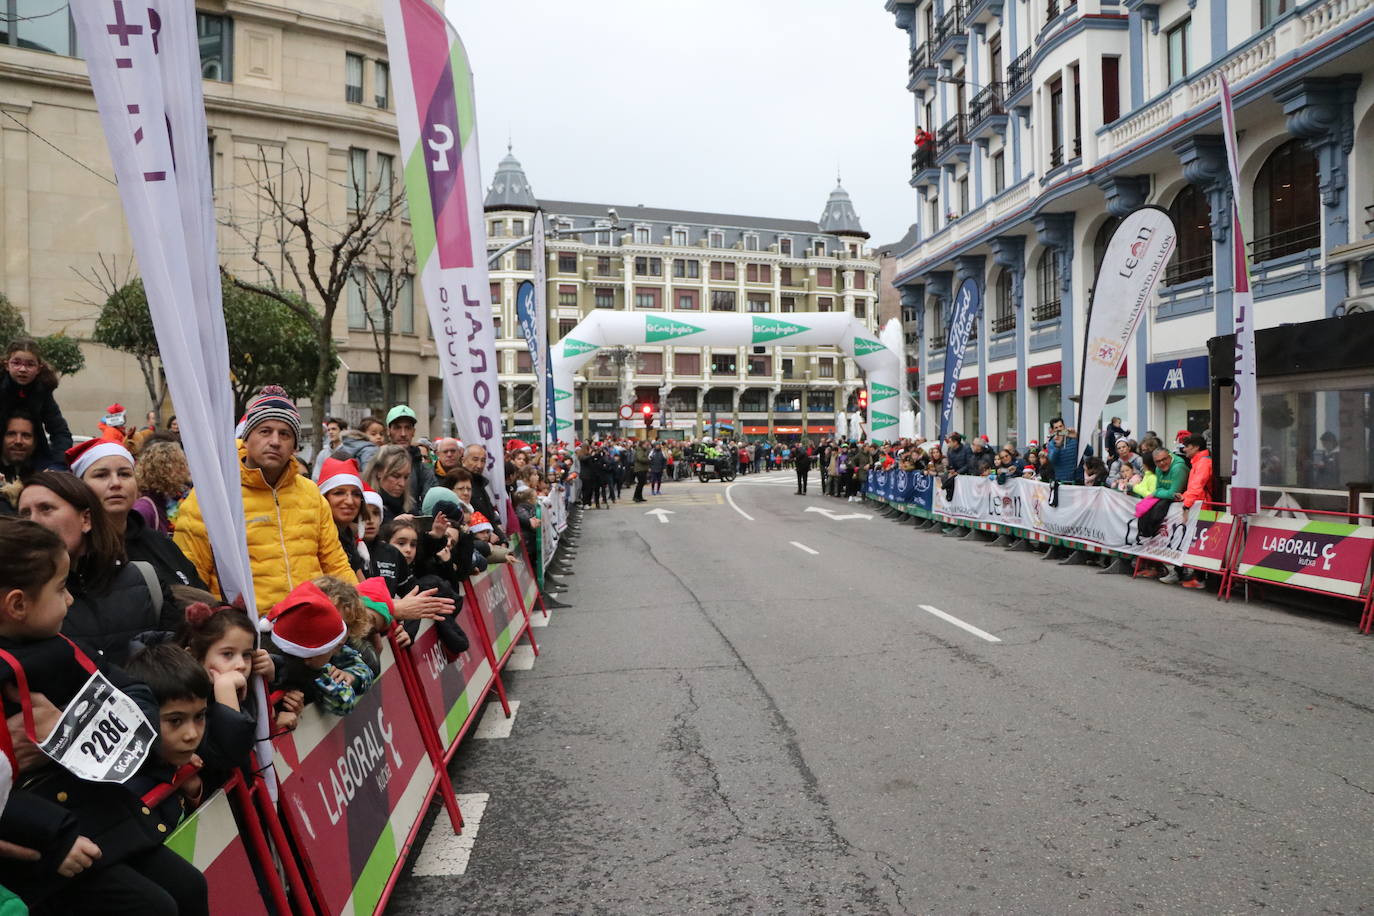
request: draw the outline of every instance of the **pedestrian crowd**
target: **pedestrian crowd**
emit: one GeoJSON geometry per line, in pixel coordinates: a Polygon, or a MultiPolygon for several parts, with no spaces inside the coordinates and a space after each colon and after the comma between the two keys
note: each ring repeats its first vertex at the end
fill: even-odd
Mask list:
{"type": "MultiPolygon", "coordinates": [[[[8,726],[0,741],[0,912],[200,915],[208,911],[205,876],[162,843],[178,823],[237,772],[251,775],[254,737],[263,714],[272,735],[295,728],[307,704],[339,716],[353,710],[378,677],[384,637],[406,646],[424,619],[433,620],[449,663],[469,646],[454,616],[468,578],[531,543],[542,522],[540,510],[578,478],[577,458],[569,448],[540,452],[517,439],[500,457],[454,439],[416,439],[416,413],[403,404],[352,425],[328,418],[325,447],[307,463],[300,414],[284,390],[268,385],[248,403],[235,433],[254,602],[226,602],[210,539],[211,519],[191,474],[175,418],[163,422],[151,411],[136,429],[121,404],[110,405],[91,436],[74,436],[59,405],[58,379],[31,338],[7,346],[0,378],[0,680],[8,726]],[[88,683],[97,671],[135,704],[156,734],[132,777],[121,783],[77,775],[41,750],[69,706],[80,716],[97,697],[88,683]],[[492,489],[491,468],[503,460],[509,512],[492,489]],[[260,679],[267,702],[259,706],[253,679],[260,679]]],[[[93,737],[92,751],[112,754],[128,725],[112,714],[93,737]]]]}

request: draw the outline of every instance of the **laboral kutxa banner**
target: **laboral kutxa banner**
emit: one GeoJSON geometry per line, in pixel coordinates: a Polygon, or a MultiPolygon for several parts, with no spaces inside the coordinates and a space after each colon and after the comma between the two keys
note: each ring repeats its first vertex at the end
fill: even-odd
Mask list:
{"type": "Polygon", "coordinates": [[[1350,597],[1359,597],[1363,594],[1370,570],[1371,557],[1374,553],[1374,528],[1350,524],[1252,516],[1249,521],[1245,541],[1237,567],[1238,575],[1350,597]]]}
{"type": "Polygon", "coordinates": [[[482,444],[488,451],[487,477],[500,519],[506,519],[502,434],[493,317],[488,276],[485,226],[471,70],[463,44],[440,12],[423,0],[384,0],[383,11],[395,93],[398,131],[418,269],[442,371],[459,438],[469,445],[482,444]]]}

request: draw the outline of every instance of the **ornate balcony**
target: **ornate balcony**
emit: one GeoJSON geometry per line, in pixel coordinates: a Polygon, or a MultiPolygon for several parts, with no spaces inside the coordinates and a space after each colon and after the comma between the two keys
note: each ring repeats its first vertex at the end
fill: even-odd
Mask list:
{"type": "Polygon", "coordinates": [[[966,7],[963,1],[959,0],[948,7],[937,23],[933,43],[936,60],[943,60],[955,53],[966,53],[967,37],[966,7]]]}
{"type": "Polygon", "coordinates": [[[936,60],[934,54],[934,45],[929,41],[918,43],[911,53],[909,63],[909,80],[907,85],[908,91],[916,91],[934,83],[937,77],[936,60]]]}
{"type": "Polygon", "coordinates": [[[967,161],[970,151],[970,142],[968,134],[968,120],[966,115],[960,113],[948,121],[939,129],[935,157],[937,164],[944,165],[953,155],[967,161]]]}
{"type": "Polygon", "coordinates": [[[989,132],[1004,132],[1006,124],[1006,112],[1003,102],[1006,92],[1006,84],[998,82],[985,87],[975,95],[970,105],[969,116],[969,131],[971,139],[980,139],[989,132]]]}
{"type": "Polygon", "coordinates": [[[1004,102],[1010,106],[1024,92],[1030,88],[1031,82],[1031,48],[1028,47],[1012,61],[1008,67],[1007,94],[1004,102]]]}
{"type": "Polygon", "coordinates": [[[924,149],[918,149],[913,152],[911,160],[912,176],[909,183],[914,187],[937,184],[939,180],[939,170],[936,160],[936,151],[938,147],[938,142],[924,149]]]}

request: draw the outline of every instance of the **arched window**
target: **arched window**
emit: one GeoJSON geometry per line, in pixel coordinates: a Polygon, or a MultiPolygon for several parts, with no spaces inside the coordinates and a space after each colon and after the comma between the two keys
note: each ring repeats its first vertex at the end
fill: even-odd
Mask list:
{"type": "Polygon", "coordinates": [[[1061,313],[1061,300],[1059,259],[1054,249],[1047,247],[1041,252],[1036,269],[1038,298],[1033,317],[1037,321],[1044,321],[1058,318],[1061,313]]]}
{"type": "Polygon", "coordinates": [[[930,320],[929,329],[929,343],[931,350],[940,350],[945,348],[947,339],[947,330],[944,320],[943,301],[937,297],[932,297],[929,312],[930,320]]]}
{"type": "Polygon", "coordinates": [[[1255,237],[1253,244],[1254,260],[1258,262],[1301,252],[1320,246],[1321,233],[1318,166],[1315,154],[1306,148],[1301,140],[1293,139],[1274,150],[1261,168],[1254,189],[1255,237]]]}
{"type": "Polygon", "coordinates": [[[1167,269],[1165,281],[1168,286],[1211,276],[1213,268],[1213,247],[1210,223],[1210,206],[1205,193],[1190,183],[1177,195],[1169,208],[1169,213],[1178,235],[1176,251],[1167,269]]]}
{"type": "Polygon", "coordinates": [[[1004,269],[999,272],[995,290],[995,316],[993,320],[992,330],[995,334],[1012,330],[1016,327],[1016,317],[1013,299],[1013,287],[1011,271],[1004,269]]]}

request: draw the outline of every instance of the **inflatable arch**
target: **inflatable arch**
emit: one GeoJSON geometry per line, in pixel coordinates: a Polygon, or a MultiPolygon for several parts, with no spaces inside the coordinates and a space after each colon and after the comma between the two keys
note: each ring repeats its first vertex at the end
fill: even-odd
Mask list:
{"type": "Polygon", "coordinates": [[[755,314],[693,314],[648,312],[593,311],[551,349],[555,410],[560,432],[571,427],[576,412],[574,400],[574,373],[588,363],[601,348],[615,346],[675,345],[735,347],[768,344],[774,346],[834,346],[855,361],[866,375],[870,401],[868,426],[870,439],[877,442],[897,439],[903,375],[900,355],[878,340],[863,323],[846,313],[788,313],[778,316],[755,314]]]}

